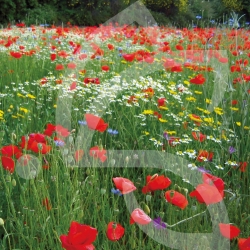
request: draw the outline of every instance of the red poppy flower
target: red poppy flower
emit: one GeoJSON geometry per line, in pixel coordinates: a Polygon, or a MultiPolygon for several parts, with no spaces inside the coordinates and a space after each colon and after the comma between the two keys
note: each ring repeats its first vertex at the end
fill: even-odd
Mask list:
{"type": "Polygon", "coordinates": [[[51,61],[54,61],[56,58],[56,54],[54,53],[49,55],[51,56],[50,57],[51,61]]]}
{"type": "Polygon", "coordinates": [[[154,111],[153,115],[159,119],[163,117],[162,116],[159,112],[155,111],[154,111]]]}
{"type": "Polygon", "coordinates": [[[188,201],[185,196],[178,192],[173,190],[170,190],[166,192],[165,195],[166,200],[173,205],[177,206],[183,210],[188,205],[188,201]]]}
{"type": "Polygon", "coordinates": [[[130,96],[130,97],[127,102],[130,103],[132,103],[137,102],[137,98],[134,96],[130,96]]]}
{"type": "Polygon", "coordinates": [[[124,54],[122,55],[125,60],[131,62],[134,60],[135,56],[134,52],[133,54],[124,54]]]}
{"type": "Polygon", "coordinates": [[[158,102],[158,107],[165,106],[166,98],[159,98],[157,102],[158,102]]]}
{"type": "Polygon", "coordinates": [[[47,126],[43,134],[49,136],[51,136],[55,130],[55,128],[56,126],[52,124],[48,123],[50,124],[47,124],[47,126]]]}
{"type": "Polygon", "coordinates": [[[232,73],[233,72],[241,72],[241,69],[239,65],[232,65],[230,69],[232,73]]]}
{"type": "Polygon", "coordinates": [[[182,45],[178,44],[176,46],[177,51],[178,50],[183,50],[184,49],[182,45]]]}
{"type": "Polygon", "coordinates": [[[15,168],[15,163],[13,159],[9,157],[5,156],[2,156],[1,159],[1,161],[3,168],[11,173],[13,173],[15,168]]]}
{"type": "Polygon", "coordinates": [[[18,158],[20,157],[22,153],[20,149],[17,146],[13,145],[6,145],[8,146],[4,146],[1,148],[1,152],[3,156],[13,157],[14,155],[17,159],[18,158]]]}
{"type": "Polygon", "coordinates": [[[213,156],[213,152],[209,152],[204,150],[200,150],[198,156],[197,155],[197,160],[201,162],[206,161],[212,161],[213,156]]]}
{"type": "Polygon", "coordinates": [[[110,44],[107,45],[107,46],[109,50],[113,50],[114,49],[114,45],[110,44]]]}
{"type": "Polygon", "coordinates": [[[239,169],[241,172],[245,172],[248,164],[247,162],[239,162],[239,169]]]}
{"type": "Polygon", "coordinates": [[[138,224],[142,225],[146,225],[150,223],[152,221],[150,217],[142,210],[138,208],[136,208],[131,214],[130,220],[130,224],[138,223],[138,224]]]}
{"type": "Polygon", "coordinates": [[[107,238],[112,241],[116,241],[123,237],[124,233],[125,233],[125,229],[119,224],[114,222],[110,222],[107,227],[106,232],[107,238]]]}
{"type": "Polygon", "coordinates": [[[195,197],[199,203],[204,203],[207,205],[214,204],[219,202],[222,201],[223,197],[219,191],[214,185],[204,184],[199,184],[196,188],[196,190],[195,190],[190,193],[190,197],[195,197]]]}
{"type": "Polygon", "coordinates": [[[203,173],[202,176],[203,174],[203,183],[210,184],[208,185],[214,184],[218,190],[221,194],[223,197],[224,191],[224,181],[220,178],[207,173],[203,173]]]}
{"type": "Polygon", "coordinates": [[[143,187],[142,192],[142,193],[153,192],[157,190],[162,190],[170,186],[171,182],[171,180],[163,175],[159,176],[157,175],[159,174],[156,174],[152,176],[147,176],[146,181],[146,186],[143,187]]]}
{"type": "Polygon", "coordinates": [[[232,103],[231,101],[232,106],[234,106],[238,104],[238,101],[236,100],[232,100],[232,103]]]}
{"type": "Polygon", "coordinates": [[[61,64],[56,65],[56,68],[54,69],[59,70],[63,70],[64,68],[65,67],[61,64]]]}
{"type": "Polygon", "coordinates": [[[99,78],[85,78],[84,81],[85,84],[90,83],[96,84],[100,84],[100,82],[99,78]]]}
{"type": "Polygon", "coordinates": [[[245,239],[247,238],[239,238],[238,240],[238,244],[239,250],[250,250],[250,236],[249,238],[245,239]]]}
{"type": "Polygon", "coordinates": [[[66,58],[69,54],[66,53],[68,52],[61,50],[63,51],[59,51],[58,54],[59,57],[66,58]]]}
{"type": "Polygon", "coordinates": [[[105,162],[107,158],[108,157],[104,154],[106,154],[106,150],[102,149],[101,149],[97,146],[90,148],[89,154],[91,154],[89,155],[95,158],[98,158],[102,161],[100,162],[105,162]]]}
{"type": "Polygon", "coordinates": [[[17,59],[21,58],[22,57],[22,53],[18,52],[11,51],[10,54],[11,56],[17,59]]]}
{"type": "Polygon", "coordinates": [[[115,177],[117,178],[113,178],[113,181],[117,189],[119,189],[122,194],[127,194],[134,191],[135,189],[136,191],[136,187],[135,187],[133,182],[128,179],[121,177],[115,177]]]}
{"type": "Polygon", "coordinates": [[[103,71],[109,71],[109,69],[110,69],[108,65],[103,65],[102,68],[103,71]]]}
{"type": "Polygon", "coordinates": [[[56,125],[55,128],[55,130],[59,136],[64,137],[66,137],[70,135],[70,132],[68,131],[69,130],[60,125],[56,125]]]}
{"type": "Polygon", "coordinates": [[[190,82],[194,84],[198,84],[199,85],[204,84],[205,80],[206,81],[205,77],[201,74],[198,75],[194,78],[190,79],[190,82]]]}
{"type": "Polygon", "coordinates": [[[77,222],[73,221],[70,226],[68,235],[61,235],[60,238],[62,245],[62,247],[66,249],[67,250],[93,250],[95,249],[93,244],[92,244],[95,240],[97,236],[97,232],[98,233],[96,228],[93,228],[87,225],[80,224],[77,222]]]}
{"type": "Polygon", "coordinates": [[[240,234],[240,229],[237,227],[230,224],[227,224],[219,223],[220,233],[221,231],[222,236],[231,240],[236,237],[240,234]]]}
{"type": "Polygon", "coordinates": [[[205,135],[200,132],[194,132],[193,130],[192,135],[194,139],[199,141],[202,142],[205,140],[206,140],[206,135],[205,135]]]}
{"type": "Polygon", "coordinates": [[[33,141],[30,146],[29,149],[36,153],[47,154],[49,151],[50,153],[51,147],[52,146],[47,145],[44,143],[38,143],[37,141],[33,141]]]}
{"type": "Polygon", "coordinates": [[[83,59],[87,58],[87,54],[80,54],[79,56],[79,60],[83,60],[83,59]]]}
{"type": "Polygon", "coordinates": [[[147,94],[145,96],[147,99],[148,97],[152,97],[154,94],[154,89],[150,87],[142,91],[147,94]]]}
{"type": "Polygon", "coordinates": [[[70,69],[75,69],[76,68],[76,64],[72,62],[70,62],[69,64],[68,62],[67,68],[70,69]]]}
{"type": "Polygon", "coordinates": [[[171,69],[176,63],[175,63],[174,59],[168,58],[166,58],[164,63],[164,67],[167,69],[171,69]]]}
{"type": "Polygon", "coordinates": [[[72,82],[70,86],[69,90],[73,90],[76,89],[77,86],[77,82],[72,82]]]}
{"type": "Polygon", "coordinates": [[[181,66],[182,65],[177,64],[171,68],[171,72],[182,72],[183,70],[181,66]]]}
{"type": "Polygon", "coordinates": [[[100,132],[104,132],[107,129],[108,125],[109,124],[105,123],[103,119],[99,117],[92,114],[85,114],[85,118],[87,123],[87,125],[89,129],[96,130],[100,132]]]}

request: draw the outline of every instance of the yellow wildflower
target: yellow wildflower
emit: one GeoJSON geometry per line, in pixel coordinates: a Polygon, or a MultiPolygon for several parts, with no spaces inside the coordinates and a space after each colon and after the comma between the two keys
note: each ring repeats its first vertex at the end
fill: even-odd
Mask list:
{"type": "Polygon", "coordinates": [[[206,102],[207,104],[211,104],[212,103],[211,99],[206,98],[206,102]]]}
{"type": "Polygon", "coordinates": [[[159,121],[163,123],[167,122],[167,120],[160,118],[159,117],[159,121]]]}
{"type": "Polygon", "coordinates": [[[20,107],[19,110],[25,112],[23,113],[28,113],[28,109],[20,107]]]}
{"type": "Polygon", "coordinates": [[[154,114],[154,111],[152,110],[145,110],[141,113],[146,115],[150,114],[154,114]]]}
{"type": "Polygon", "coordinates": [[[29,98],[33,99],[37,98],[36,97],[30,94],[25,95],[29,98]]]}
{"type": "Polygon", "coordinates": [[[17,93],[17,96],[22,97],[24,98],[25,96],[19,93],[17,93]]]}
{"type": "Polygon", "coordinates": [[[195,102],[196,100],[197,99],[191,96],[189,97],[187,97],[186,100],[191,102],[195,102]]]}

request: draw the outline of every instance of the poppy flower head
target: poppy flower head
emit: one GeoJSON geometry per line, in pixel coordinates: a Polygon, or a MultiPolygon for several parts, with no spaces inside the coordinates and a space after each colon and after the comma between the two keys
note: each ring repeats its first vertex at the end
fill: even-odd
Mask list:
{"type": "Polygon", "coordinates": [[[139,208],[136,208],[131,214],[130,220],[130,224],[132,224],[137,223],[141,225],[145,225],[149,224],[152,220],[151,219],[144,211],[139,208]]]}
{"type": "Polygon", "coordinates": [[[229,224],[219,223],[219,228],[222,235],[223,236],[226,238],[230,239],[231,240],[236,237],[240,234],[240,229],[237,227],[233,225],[229,224]]]}
{"type": "Polygon", "coordinates": [[[159,176],[157,175],[159,174],[156,174],[152,176],[147,176],[146,180],[146,184],[143,188],[142,191],[144,194],[148,192],[153,192],[157,190],[162,190],[170,186],[171,182],[171,180],[163,175],[159,176]]]}
{"type": "Polygon", "coordinates": [[[124,226],[123,228],[122,225],[114,222],[110,222],[107,227],[106,232],[107,238],[112,241],[116,241],[122,238],[125,232],[124,226]]]}
{"type": "Polygon", "coordinates": [[[107,129],[108,125],[109,124],[105,123],[103,119],[99,117],[92,114],[85,114],[85,118],[87,123],[88,128],[92,130],[96,130],[100,132],[104,132],[107,129]]]}
{"type": "Polygon", "coordinates": [[[60,238],[62,245],[62,247],[68,250],[84,249],[85,250],[89,249],[92,250],[95,248],[92,244],[95,240],[98,232],[96,228],[93,228],[87,225],[80,224],[77,222],[73,221],[70,226],[68,235],[61,235],[60,238]]]}
{"type": "Polygon", "coordinates": [[[166,192],[165,195],[166,200],[173,205],[177,206],[183,210],[184,209],[185,209],[188,204],[188,201],[185,196],[178,192],[174,190],[170,190],[166,192]]]}
{"type": "Polygon", "coordinates": [[[122,194],[127,194],[134,191],[135,189],[136,191],[136,187],[135,187],[133,182],[126,178],[120,177],[115,177],[117,178],[113,178],[113,181],[117,189],[119,189],[122,194]]]}

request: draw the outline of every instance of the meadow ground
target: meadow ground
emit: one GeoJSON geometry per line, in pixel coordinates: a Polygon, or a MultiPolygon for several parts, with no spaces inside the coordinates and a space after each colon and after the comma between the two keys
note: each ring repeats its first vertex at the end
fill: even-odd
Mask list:
{"type": "Polygon", "coordinates": [[[48,249],[119,249],[250,249],[249,210],[250,206],[249,181],[249,142],[250,120],[249,116],[250,74],[249,60],[250,54],[249,29],[208,28],[180,29],[165,27],[102,26],[98,27],[35,27],[12,27],[0,30],[0,130],[1,134],[0,203],[0,249],[48,249]]]}

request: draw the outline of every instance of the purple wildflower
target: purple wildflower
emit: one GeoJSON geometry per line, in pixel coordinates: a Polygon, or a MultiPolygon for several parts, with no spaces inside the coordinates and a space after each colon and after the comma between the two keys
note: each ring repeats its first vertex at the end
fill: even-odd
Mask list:
{"type": "Polygon", "coordinates": [[[157,217],[157,218],[153,220],[153,222],[154,226],[158,229],[162,229],[166,228],[166,224],[162,221],[161,217],[157,217]]]}

